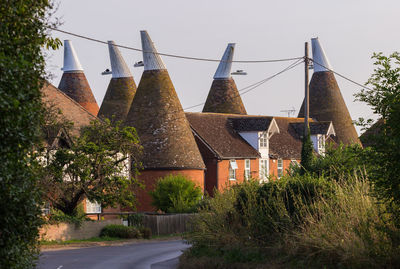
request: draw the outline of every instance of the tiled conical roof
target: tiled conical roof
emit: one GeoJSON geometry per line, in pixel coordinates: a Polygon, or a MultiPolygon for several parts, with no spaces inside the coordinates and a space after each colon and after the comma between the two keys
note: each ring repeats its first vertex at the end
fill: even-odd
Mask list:
{"type": "Polygon", "coordinates": [[[246,115],[247,113],[235,83],[230,74],[235,44],[229,43],[227,47],[222,58],[215,74],[214,79],[205,104],[202,112],[226,113],[233,114],[239,114],[246,115]]]}
{"type": "Polygon", "coordinates": [[[97,115],[99,108],[93,94],[88,82],[83,71],[83,69],[79,61],[76,53],[72,45],[72,42],[68,40],[64,40],[64,65],[62,70],[64,71],[58,87],[62,91],[85,108],[94,115],[97,115]]]}
{"type": "MultiPolygon", "coordinates": [[[[312,48],[314,63],[314,72],[311,78],[309,96],[309,113],[310,117],[318,121],[332,121],[334,127],[336,132],[334,139],[337,143],[349,144],[356,143],[360,144],[357,133],[353,124],[351,117],[339,88],[333,72],[327,69],[331,69],[329,62],[322,47],[317,38],[312,38],[312,48]]],[[[299,117],[304,117],[304,99],[298,116],[299,117]]]]}
{"type": "Polygon", "coordinates": [[[201,156],[173,85],[168,73],[149,36],[146,31],[141,31],[144,65],[145,69],[143,73],[129,112],[126,121],[127,125],[135,127],[137,131],[142,145],[144,149],[142,162],[145,169],[204,169],[205,167],[201,156]]]}
{"type": "Polygon", "coordinates": [[[115,120],[125,120],[126,116],[128,113],[134,96],[136,91],[136,85],[132,75],[121,54],[118,48],[113,41],[108,41],[109,52],[112,71],[112,78],[109,84],[98,114],[99,118],[107,118],[115,120]]]}

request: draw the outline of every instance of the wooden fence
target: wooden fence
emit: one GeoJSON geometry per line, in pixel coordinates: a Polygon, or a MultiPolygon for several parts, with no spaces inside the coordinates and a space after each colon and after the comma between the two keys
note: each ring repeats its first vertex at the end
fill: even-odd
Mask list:
{"type": "Polygon", "coordinates": [[[193,214],[145,214],[143,217],[143,226],[147,227],[151,229],[153,235],[161,235],[181,233],[188,231],[190,219],[195,215],[193,214]]]}

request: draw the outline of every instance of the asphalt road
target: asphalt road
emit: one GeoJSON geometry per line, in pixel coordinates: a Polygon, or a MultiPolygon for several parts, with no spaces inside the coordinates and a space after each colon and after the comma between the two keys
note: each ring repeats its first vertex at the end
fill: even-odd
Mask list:
{"type": "Polygon", "coordinates": [[[184,243],[180,240],[178,241],[166,241],[147,243],[131,244],[119,246],[106,246],[64,250],[50,251],[43,251],[40,256],[38,266],[39,269],[99,269],[111,269],[115,268],[120,269],[158,269],[177,268],[178,264],[178,258],[182,253],[183,250],[190,246],[184,243]]]}

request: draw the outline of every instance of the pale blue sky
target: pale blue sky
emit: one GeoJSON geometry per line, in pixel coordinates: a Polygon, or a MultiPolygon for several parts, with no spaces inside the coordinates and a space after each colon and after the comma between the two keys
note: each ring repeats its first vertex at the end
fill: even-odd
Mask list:
{"type": "MultiPolygon", "coordinates": [[[[118,44],[141,48],[139,30],[148,31],[159,52],[209,58],[221,58],[227,44],[233,41],[236,45],[234,60],[250,60],[295,57],[304,55],[304,42],[318,36],[325,50],[334,70],[361,83],[367,80],[373,69],[371,57],[373,52],[383,52],[387,54],[400,49],[399,19],[400,1],[345,0],[329,1],[320,0],[286,1],[269,1],[205,0],[201,1],[179,0],[158,1],[98,0],[65,0],[60,3],[57,15],[64,23],[58,28],[105,41],[113,40],[118,44]]],[[[304,95],[304,66],[300,65],[241,97],[249,114],[279,116],[288,115],[280,111],[293,107],[298,111],[304,95]]],[[[205,101],[218,63],[193,61],[163,57],[183,107],[188,107],[205,101]]],[[[107,46],[56,32],[53,32],[53,36],[72,41],[97,101],[100,105],[111,77],[99,74],[110,66],[107,46]]],[[[234,78],[239,89],[265,78],[283,69],[288,63],[240,64],[234,63],[232,69],[243,69],[248,72],[248,76],[238,76],[234,78]]],[[[371,111],[363,104],[354,102],[353,94],[359,91],[359,87],[337,77],[338,82],[352,118],[373,117],[371,111]]],[[[47,69],[55,76],[52,81],[57,87],[62,74],[63,48],[49,56],[47,69]]],[[[135,81],[138,85],[143,68],[133,68],[133,63],[142,59],[142,53],[120,49],[134,76],[135,81]]],[[[201,106],[190,111],[201,111],[201,106]]]]}

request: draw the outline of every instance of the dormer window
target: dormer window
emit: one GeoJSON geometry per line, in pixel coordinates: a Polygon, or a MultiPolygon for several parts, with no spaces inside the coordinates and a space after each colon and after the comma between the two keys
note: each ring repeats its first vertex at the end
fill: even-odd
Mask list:
{"type": "Polygon", "coordinates": [[[264,148],[268,147],[268,134],[265,132],[264,132],[260,135],[259,140],[259,146],[260,148],[264,148]]]}

